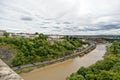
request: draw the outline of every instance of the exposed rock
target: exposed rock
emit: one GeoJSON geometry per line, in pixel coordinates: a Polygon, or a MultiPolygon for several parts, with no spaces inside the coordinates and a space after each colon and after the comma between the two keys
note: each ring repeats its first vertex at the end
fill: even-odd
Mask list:
{"type": "Polygon", "coordinates": [[[10,68],[9,69],[9,65],[8,67],[0,58],[0,80],[25,80],[23,79],[10,68]]]}

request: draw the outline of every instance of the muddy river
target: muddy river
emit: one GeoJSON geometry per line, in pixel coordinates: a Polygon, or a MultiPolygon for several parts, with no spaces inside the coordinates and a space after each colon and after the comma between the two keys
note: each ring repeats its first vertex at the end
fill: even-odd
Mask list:
{"type": "Polygon", "coordinates": [[[104,44],[101,44],[97,45],[96,49],[95,49],[89,53],[85,55],[82,57],[77,57],[73,59],[66,60],[66,61],[53,64],[42,68],[36,69],[28,73],[24,73],[20,74],[25,80],[65,80],[68,75],[69,77],[71,73],[72,75],[72,73],[77,71],[81,66],[86,66],[84,67],[90,66],[90,65],[95,63],[97,61],[102,59],[104,58],[102,58],[106,51],[106,45],[104,44]]]}

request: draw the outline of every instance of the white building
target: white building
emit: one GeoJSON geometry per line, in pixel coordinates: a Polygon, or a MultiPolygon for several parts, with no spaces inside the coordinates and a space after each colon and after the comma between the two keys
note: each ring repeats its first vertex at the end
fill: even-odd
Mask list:
{"type": "Polygon", "coordinates": [[[49,35],[48,38],[56,39],[60,39],[64,37],[65,36],[59,35],[49,35]]]}
{"type": "Polygon", "coordinates": [[[0,30],[0,36],[4,36],[2,35],[7,31],[3,30],[0,30]]]}

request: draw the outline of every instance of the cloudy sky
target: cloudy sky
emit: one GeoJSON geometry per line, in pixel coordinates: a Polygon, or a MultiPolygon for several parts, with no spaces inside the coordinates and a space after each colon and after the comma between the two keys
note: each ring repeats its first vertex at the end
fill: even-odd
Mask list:
{"type": "Polygon", "coordinates": [[[48,34],[71,34],[76,35],[74,34],[81,35],[86,35],[91,34],[89,35],[104,34],[115,34],[119,35],[120,33],[120,0],[0,0],[0,29],[2,30],[6,30],[10,32],[28,32],[32,33],[37,32],[48,34]]]}

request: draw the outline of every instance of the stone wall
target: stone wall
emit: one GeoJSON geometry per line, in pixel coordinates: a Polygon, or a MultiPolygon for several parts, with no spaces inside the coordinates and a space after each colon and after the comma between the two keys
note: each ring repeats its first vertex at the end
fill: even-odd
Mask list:
{"type": "Polygon", "coordinates": [[[0,80],[25,80],[23,79],[17,74],[6,64],[0,59],[0,80]]]}

